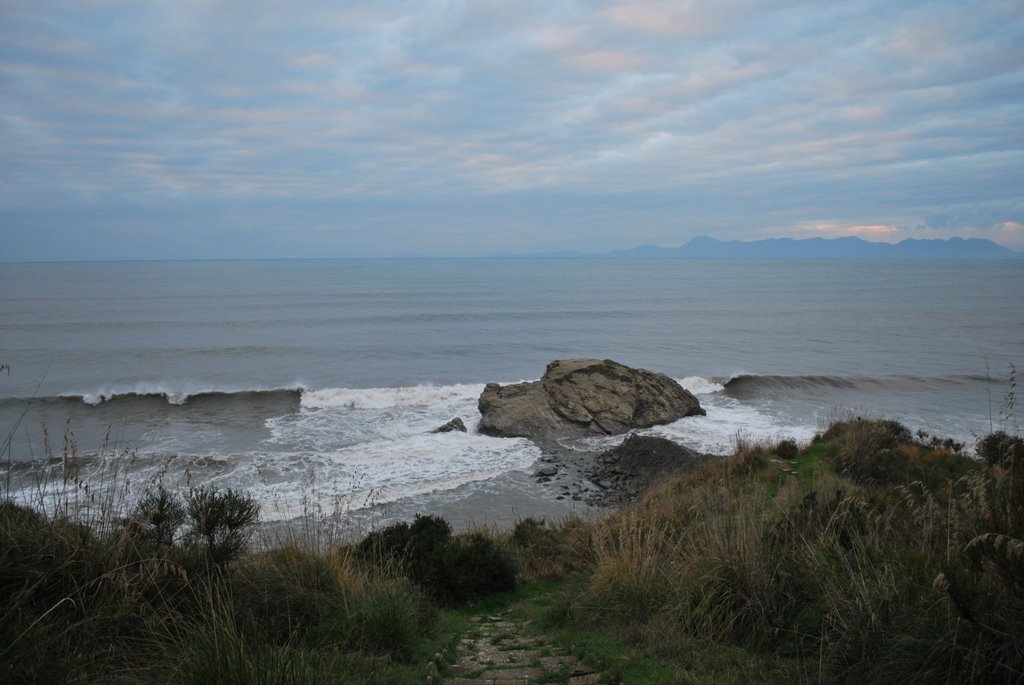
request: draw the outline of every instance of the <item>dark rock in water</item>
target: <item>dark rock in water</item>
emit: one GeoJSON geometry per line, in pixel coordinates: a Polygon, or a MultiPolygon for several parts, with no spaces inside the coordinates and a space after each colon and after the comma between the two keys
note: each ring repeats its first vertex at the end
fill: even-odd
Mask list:
{"type": "Polygon", "coordinates": [[[525,437],[539,441],[553,440],[562,437],[617,434],[633,429],[668,423],[684,417],[706,413],[695,397],[666,375],[629,367],[610,360],[581,359],[552,361],[540,381],[507,385],[487,384],[477,404],[481,413],[480,433],[505,437],[525,437]]]}
{"type": "Polygon", "coordinates": [[[546,466],[539,469],[534,475],[539,478],[544,477],[549,478],[558,474],[558,468],[555,466],[546,466]]]}
{"type": "Polygon", "coordinates": [[[660,481],[673,472],[691,465],[703,458],[701,454],[664,438],[631,434],[620,445],[601,454],[597,458],[595,467],[587,473],[590,480],[604,490],[590,497],[591,503],[606,504],[619,504],[635,501],[644,490],[660,481]]]}
{"type": "Polygon", "coordinates": [[[456,417],[447,423],[431,431],[431,433],[445,433],[453,431],[467,432],[467,429],[460,417],[456,417]]]}

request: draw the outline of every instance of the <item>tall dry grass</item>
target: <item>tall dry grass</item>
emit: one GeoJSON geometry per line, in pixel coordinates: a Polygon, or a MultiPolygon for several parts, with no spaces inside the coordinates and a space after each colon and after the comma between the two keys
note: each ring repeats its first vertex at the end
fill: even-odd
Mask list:
{"type": "Polygon", "coordinates": [[[1024,683],[1024,474],[1013,444],[996,441],[1006,458],[971,460],[941,441],[918,438],[895,422],[856,419],[838,422],[796,454],[786,445],[740,443],[735,455],[701,464],[649,493],[641,503],[591,526],[592,554],[583,561],[588,575],[575,612],[565,612],[569,620],[598,614],[630,635],[644,635],[643,626],[656,626],[659,644],[699,639],[792,657],[804,665],[803,677],[809,682],[1024,683]]]}
{"type": "Polygon", "coordinates": [[[438,612],[425,595],[391,567],[357,564],[351,551],[322,537],[322,530],[307,538],[299,534],[263,553],[248,551],[260,507],[244,493],[196,487],[178,494],[152,483],[140,499],[132,496],[131,453],[102,454],[87,480],[81,477],[80,457],[68,432],[49,479],[30,488],[8,481],[0,508],[0,683],[150,682],[163,683],[226,682],[336,682],[339,672],[347,674],[347,682],[398,682],[386,674],[411,658],[431,633],[438,612]]]}

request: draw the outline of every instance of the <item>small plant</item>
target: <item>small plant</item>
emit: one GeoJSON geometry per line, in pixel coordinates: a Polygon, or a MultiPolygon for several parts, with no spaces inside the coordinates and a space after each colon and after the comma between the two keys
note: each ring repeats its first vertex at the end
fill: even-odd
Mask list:
{"type": "Polygon", "coordinates": [[[799,455],[799,449],[797,443],[791,439],[787,439],[779,442],[775,448],[775,453],[779,458],[787,460],[793,460],[799,455]]]}
{"type": "Polygon", "coordinates": [[[179,496],[170,492],[161,485],[154,491],[150,491],[137,504],[134,518],[140,526],[143,536],[158,546],[170,547],[174,544],[179,530],[184,523],[186,518],[185,508],[179,496]]]}
{"type": "Polygon", "coordinates": [[[523,548],[530,548],[543,543],[546,539],[550,537],[551,531],[546,528],[544,519],[538,520],[530,517],[517,521],[513,528],[512,535],[512,539],[515,544],[523,548]]]}
{"type": "Polygon", "coordinates": [[[192,535],[200,542],[207,564],[211,567],[218,567],[238,558],[247,550],[251,533],[250,527],[259,521],[260,506],[251,496],[229,489],[221,493],[211,488],[200,487],[191,489],[186,498],[187,511],[192,525],[192,535]]]}

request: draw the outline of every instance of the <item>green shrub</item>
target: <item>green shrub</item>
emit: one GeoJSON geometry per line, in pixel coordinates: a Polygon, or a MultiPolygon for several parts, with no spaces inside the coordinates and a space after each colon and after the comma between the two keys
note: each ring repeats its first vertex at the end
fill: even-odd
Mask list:
{"type": "Polygon", "coordinates": [[[371,534],[358,545],[357,552],[362,558],[381,565],[394,564],[406,575],[433,595],[440,598],[444,595],[447,571],[444,554],[451,538],[451,527],[444,519],[434,516],[417,515],[413,523],[399,522],[371,534]]]}
{"type": "Polygon", "coordinates": [[[515,557],[517,575],[527,582],[564,578],[573,572],[588,567],[591,561],[589,552],[590,534],[591,529],[587,521],[576,518],[568,518],[552,526],[542,519],[525,518],[516,523],[508,540],[507,551],[515,557]]]}
{"type": "Polygon", "coordinates": [[[89,674],[116,664],[123,665],[137,659],[135,648],[150,617],[148,609],[136,610],[135,600],[147,586],[150,578],[124,530],[109,526],[102,531],[78,521],[49,517],[26,507],[6,501],[0,504],[0,682],[63,682],[87,680],[89,674]]]}
{"type": "Polygon", "coordinates": [[[515,585],[515,564],[494,541],[481,533],[473,532],[453,537],[450,525],[440,517],[418,515],[411,525],[401,522],[387,527],[368,536],[357,546],[357,553],[364,559],[379,563],[395,563],[405,575],[436,599],[443,602],[462,602],[478,598],[491,593],[513,589],[515,585]]]}
{"type": "Polygon", "coordinates": [[[412,657],[419,638],[428,633],[435,621],[435,612],[417,588],[400,579],[383,579],[370,584],[354,598],[344,631],[348,643],[366,653],[390,656],[406,662],[412,657]]]}
{"type": "Polygon", "coordinates": [[[1012,436],[1003,431],[997,431],[979,439],[976,444],[976,454],[990,465],[1000,465],[1009,468],[1013,462],[1024,463],[1024,439],[1018,436],[1012,436]]]}
{"type": "Polygon", "coordinates": [[[513,528],[511,537],[513,542],[520,547],[525,548],[529,548],[546,544],[552,536],[552,531],[547,528],[544,521],[529,517],[516,522],[513,528]]]}
{"type": "Polygon", "coordinates": [[[184,523],[186,518],[185,508],[179,496],[170,492],[161,485],[155,490],[146,493],[140,500],[136,507],[134,518],[140,526],[143,538],[158,546],[169,547],[175,543],[179,530],[184,523]]]}
{"type": "Polygon", "coordinates": [[[183,685],[252,685],[258,683],[281,685],[311,685],[337,683],[339,674],[333,664],[318,653],[301,650],[293,646],[272,646],[255,643],[244,638],[230,620],[212,618],[185,629],[170,646],[171,650],[166,658],[172,664],[167,682],[183,685]]]}
{"type": "Polygon", "coordinates": [[[791,439],[787,439],[779,442],[775,448],[775,453],[779,458],[787,460],[793,460],[799,455],[799,449],[797,443],[791,439]]]}
{"type": "Polygon", "coordinates": [[[471,601],[494,593],[515,590],[516,582],[516,569],[513,562],[492,539],[482,533],[473,531],[454,538],[447,547],[443,556],[447,572],[444,599],[457,602],[471,601]]]}
{"type": "Polygon", "coordinates": [[[797,446],[797,440],[782,440],[777,444],[775,446],[775,454],[781,459],[789,460],[796,459],[800,452],[800,447],[797,446]]]}
{"type": "Polygon", "coordinates": [[[275,645],[299,643],[320,647],[335,639],[336,623],[345,621],[347,597],[339,582],[337,571],[329,557],[308,553],[290,546],[276,549],[240,564],[230,578],[233,597],[233,608],[239,624],[248,638],[275,645]]]}
{"type": "Polygon", "coordinates": [[[862,483],[896,483],[907,482],[913,471],[905,456],[897,453],[897,448],[904,444],[913,442],[913,436],[909,429],[896,421],[867,419],[858,417],[852,420],[836,422],[824,434],[823,439],[832,443],[835,448],[836,471],[862,483]]]}
{"type": "Polygon", "coordinates": [[[260,505],[249,495],[229,489],[221,493],[212,488],[199,487],[191,489],[186,498],[186,505],[192,528],[192,536],[199,542],[202,553],[209,567],[218,567],[237,559],[247,550],[251,534],[251,527],[259,521],[260,505]]]}

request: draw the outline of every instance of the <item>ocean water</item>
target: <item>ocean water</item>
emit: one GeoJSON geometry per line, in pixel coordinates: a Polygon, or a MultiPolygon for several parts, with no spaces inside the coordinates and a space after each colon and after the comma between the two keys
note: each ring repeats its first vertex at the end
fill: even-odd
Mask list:
{"type": "MultiPolygon", "coordinates": [[[[529,441],[476,435],[476,401],[485,383],[537,379],[553,358],[599,357],[667,373],[696,394],[709,413],[650,430],[705,452],[727,453],[738,438],[808,440],[830,418],[849,412],[900,419],[911,428],[968,442],[1000,425],[1011,365],[1024,361],[1024,262],[749,262],[646,260],[417,259],[0,264],[0,365],[0,433],[5,439],[2,472],[12,497],[39,498],[39,482],[59,469],[66,435],[86,480],[112,464],[131,467],[136,489],[159,479],[174,488],[202,483],[247,489],[264,502],[264,518],[287,520],[315,511],[399,517],[430,510],[477,522],[504,522],[523,515],[564,513],[581,506],[529,478],[542,451],[529,441]],[[430,434],[455,415],[465,419],[469,433],[430,434]]],[[[567,443],[565,449],[592,450],[616,443],[615,438],[567,443]]]]}

